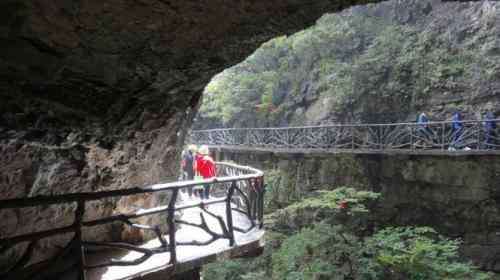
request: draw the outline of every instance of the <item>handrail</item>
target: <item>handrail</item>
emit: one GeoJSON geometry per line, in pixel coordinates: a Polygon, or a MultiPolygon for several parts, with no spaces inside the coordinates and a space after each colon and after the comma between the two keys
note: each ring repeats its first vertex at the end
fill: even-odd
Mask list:
{"type": "Polygon", "coordinates": [[[0,200],[0,209],[28,207],[43,205],[50,205],[63,203],[76,202],[81,200],[92,201],[105,198],[129,196],[133,195],[149,193],[159,192],[196,186],[201,184],[224,183],[254,178],[256,176],[263,176],[263,172],[256,169],[244,166],[240,167],[234,164],[232,164],[217,162],[216,165],[225,165],[231,167],[254,172],[253,174],[234,176],[229,176],[220,178],[216,177],[209,179],[182,181],[170,183],[158,184],[141,188],[137,187],[133,188],[109,191],[93,192],[86,192],[65,194],[49,196],[42,195],[25,198],[20,198],[0,200]]]}
{"type": "Polygon", "coordinates": [[[254,128],[229,128],[191,131],[191,142],[194,144],[218,146],[240,146],[252,148],[312,149],[355,150],[371,151],[392,150],[406,150],[411,151],[422,148],[444,150],[448,147],[452,150],[463,148],[479,150],[490,150],[500,148],[500,131],[485,124],[500,123],[500,119],[483,120],[443,121],[421,123],[407,122],[380,124],[334,124],[310,126],[282,127],[254,128]]]}
{"type": "Polygon", "coordinates": [[[51,196],[41,196],[0,200],[0,209],[16,209],[35,206],[46,206],[65,203],[77,203],[74,221],[72,225],[14,236],[0,238],[0,253],[4,252],[22,242],[29,242],[29,246],[16,264],[12,266],[10,270],[0,275],[0,279],[15,279],[29,262],[36,243],[41,239],[67,233],[74,233],[73,240],[66,246],[78,252],[79,279],[85,279],[86,270],[98,267],[113,265],[133,265],[145,261],[153,254],[170,252],[170,264],[176,264],[177,246],[185,245],[200,246],[200,242],[196,241],[179,243],[175,238],[176,224],[181,224],[198,227],[212,235],[210,243],[220,239],[228,239],[231,247],[235,244],[234,231],[243,231],[233,226],[232,216],[231,212],[236,211],[246,214],[252,226],[243,232],[248,232],[257,226],[263,228],[263,204],[264,187],[263,172],[255,168],[224,162],[216,162],[218,172],[217,177],[209,179],[186,181],[158,184],[141,188],[136,188],[108,191],[64,194],[51,196]],[[118,197],[157,192],[170,192],[168,204],[149,209],[144,209],[131,213],[98,218],[93,220],[84,220],[85,207],[87,202],[106,198],[118,197]],[[153,231],[162,245],[157,248],[147,249],[129,244],[108,242],[96,242],[84,241],[82,237],[82,228],[108,224],[114,222],[121,222],[131,227],[153,231]],[[111,247],[135,251],[145,254],[139,260],[128,262],[111,262],[104,264],[89,266],[85,264],[85,247],[111,247]],[[216,199],[188,204],[177,205],[176,201],[180,191],[198,185],[216,185],[219,190],[216,199]],[[201,216],[205,214],[216,217],[222,230],[223,234],[215,234],[207,224],[194,224],[175,216],[175,212],[191,208],[200,208],[201,216]],[[169,241],[165,239],[159,225],[138,225],[130,220],[160,213],[167,213],[166,223],[168,228],[169,241]],[[206,206],[219,203],[226,205],[225,217],[221,217],[209,211],[206,206]]]}
{"type": "MultiPolygon", "coordinates": [[[[388,126],[411,125],[416,126],[422,124],[415,122],[398,122],[396,123],[354,123],[324,124],[320,125],[298,126],[276,127],[261,127],[239,128],[219,128],[199,130],[195,130],[192,132],[197,132],[226,131],[233,131],[256,130],[278,130],[295,129],[318,128],[348,127],[388,126]]],[[[487,120],[482,119],[480,120],[462,120],[458,122],[466,124],[469,123],[483,123],[486,121],[491,121],[496,123],[500,123],[500,118],[495,119],[487,120]]],[[[441,124],[451,124],[455,122],[451,120],[445,121],[429,121],[424,124],[430,125],[441,124]]]]}

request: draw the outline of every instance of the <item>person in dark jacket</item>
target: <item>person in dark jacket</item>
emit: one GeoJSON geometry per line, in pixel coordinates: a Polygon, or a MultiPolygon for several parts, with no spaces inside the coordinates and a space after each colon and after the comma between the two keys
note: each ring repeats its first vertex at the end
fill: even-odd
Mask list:
{"type": "Polygon", "coordinates": [[[492,111],[488,108],[484,118],[485,141],[485,145],[486,149],[490,149],[494,147],[495,143],[494,142],[495,132],[496,126],[495,117],[492,111]]]}
{"type": "Polygon", "coordinates": [[[463,124],[461,120],[461,116],[459,112],[457,111],[453,114],[452,119],[452,141],[450,145],[451,150],[455,150],[461,145],[463,128],[463,124]]]}
{"type": "MultiPolygon", "coordinates": [[[[194,153],[195,153],[197,149],[195,145],[189,145],[188,149],[182,153],[182,166],[184,178],[182,179],[187,180],[194,180],[194,153]]],[[[188,190],[188,194],[191,199],[193,192],[193,187],[189,187],[188,190]]]]}
{"type": "Polygon", "coordinates": [[[433,131],[429,128],[428,123],[429,122],[427,117],[425,113],[423,112],[418,116],[417,120],[418,128],[417,127],[418,135],[423,139],[424,145],[429,142],[432,146],[433,135],[433,131]]]}

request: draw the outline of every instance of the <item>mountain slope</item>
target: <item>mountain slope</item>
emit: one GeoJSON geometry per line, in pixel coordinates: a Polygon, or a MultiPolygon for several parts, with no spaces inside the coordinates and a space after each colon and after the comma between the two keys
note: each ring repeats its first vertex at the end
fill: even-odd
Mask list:
{"type": "Polygon", "coordinates": [[[388,122],[415,119],[415,115],[422,110],[429,111],[434,119],[446,119],[454,109],[463,111],[467,118],[477,118],[485,106],[494,106],[500,103],[500,3],[489,1],[462,3],[451,3],[432,0],[405,0],[355,7],[338,14],[325,15],[312,27],[288,37],[279,37],[265,43],[243,62],[215,76],[205,90],[204,101],[196,123],[197,128],[228,126],[278,126],[312,124],[335,122],[388,122]]]}

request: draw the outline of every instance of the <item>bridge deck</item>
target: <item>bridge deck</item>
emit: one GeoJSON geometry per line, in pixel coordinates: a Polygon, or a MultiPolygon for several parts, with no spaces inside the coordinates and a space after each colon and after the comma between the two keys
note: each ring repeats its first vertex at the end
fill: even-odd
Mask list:
{"type": "Polygon", "coordinates": [[[473,120],[454,122],[449,121],[418,123],[354,124],[338,124],[296,127],[239,128],[216,129],[192,131],[191,136],[191,142],[200,145],[211,145],[215,147],[223,147],[227,146],[232,150],[257,151],[307,154],[308,153],[384,154],[444,155],[500,155],[500,125],[495,128],[495,124],[500,123],[500,119],[487,119],[485,120],[473,120]]]}
{"type": "MultiPolygon", "coordinates": [[[[235,245],[230,247],[227,239],[219,239],[208,245],[204,246],[178,246],[177,264],[174,266],[169,264],[170,256],[168,252],[151,256],[148,260],[138,265],[130,266],[115,266],[96,269],[92,269],[87,272],[87,279],[94,280],[113,280],[136,279],[169,279],[168,276],[197,268],[206,263],[219,259],[243,256],[243,255],[257,251],[263,247],[264,239],[263,241],[264,230],[256,228],[244,234],[235,231],[235,245]]],[[[93,256],[87,260],[90,265],[108,261],[112,258],[118,260],[127,261],[131,261],[142,256],[142,253],[134,252],[107,251],[93,256]]],[[[199,228],[184,225],[176,231],[177,242],[189,242],[194,240],[205,241],[210,240],[211,236],[199,228]]],[[[190,208],[182,211],[181,215],[182,219],[195,223],[201,223],[200,217],[201,209],[197,208],[190,208]]],[[[250,223],[247,217],[241,213],[234,211],[233,218],[233,222],[236,227],[242,228],[246,228],[250,227],[250,223]]],[[[225,217],[225,204],[214,204],[206,206],[206,209],[215,214],[221,217],[225,217]]],[[[211,229],[218,233],[222,233],[216,219],[210,216],[206,216],[206,222],[211,229]]],[[[149,248],[160,246],[158,239],[155,239],[146,243],[140,247],[149,248]]],[[[183,195],[183,202],[175,206],[181,206],[187,202],[199,202],[198,198],[190,199],[183,195]]]]}

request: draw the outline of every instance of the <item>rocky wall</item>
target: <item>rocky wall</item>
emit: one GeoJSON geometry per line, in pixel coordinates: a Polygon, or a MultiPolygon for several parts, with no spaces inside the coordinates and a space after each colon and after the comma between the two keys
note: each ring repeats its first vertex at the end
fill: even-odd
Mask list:
{"type": "Polygon", "coordinates": [[[266,170],[266,181],[272,185],[266,193],[281,205],[285,205],[304,197],[316,190],[327,190],[342,186],[351,186],[376,191],[382,194],[373,214],[375,218],[375,229],[390,225],[424,225],[433,227],[450,237],[463,239],[462,251],[464,256],[471,259],[483,269],[499,272],[500,236],[500,157],[484,155],[457,156],[449,155],[442,156],[414,155],[350,155],[249,153],[224,151],[218,154],[219,158],[260,167],[266,170]]]}

